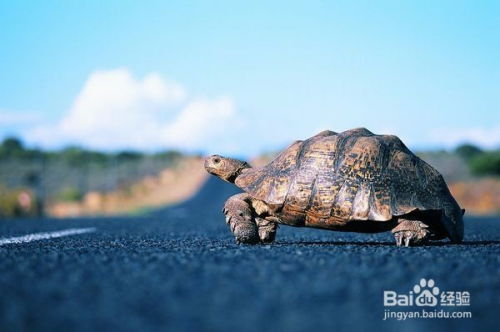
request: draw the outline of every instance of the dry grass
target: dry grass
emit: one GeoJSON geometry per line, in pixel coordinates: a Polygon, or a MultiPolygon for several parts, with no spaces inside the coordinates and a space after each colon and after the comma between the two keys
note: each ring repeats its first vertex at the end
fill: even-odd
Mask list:
{"type": "Polygon", "coordinates": [[[487,178],[483,179],[451,183],[449,186],[451,192],[462,208],[466,209],[467,214],[480,215],[485,215],[500,214],[500,179],[494,178],[487,178]]]}
{"type": "Polygon", "coordinates": [[[188,198],[195,193],[205,181],[207,174],[203,167],[203,160],[200,158],[186,158],[179,163],[175,168],[167,168],[161,172],[156,176],[149,176],[144,178],[138,182],[110,193],[92,192],[87,193],[81,202],[54,202],[48,206],[47,211],[49,215],[57,217],[64,217],[98,215],[113,215],[131,213],[146,208],[151,208],[174,204],[182,201],[188,198]]]}

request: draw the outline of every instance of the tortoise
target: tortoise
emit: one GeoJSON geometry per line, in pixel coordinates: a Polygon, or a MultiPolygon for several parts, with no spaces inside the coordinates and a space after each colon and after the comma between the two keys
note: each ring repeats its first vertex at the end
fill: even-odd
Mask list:
{"type": "Polygon", "coordinates": [[[243,161],[214,155],[205,159],[205,169],[210,173],[241,188],[244,192],[230,197],[224,205],[223,212],[237,243],[269,243],[274,241],[279,224],[300,227],[309,227],[340,231],[368,233],[391,231],[395,238],[397,246],[422,244],[427,241],[448,238],[455,244],[463,240],[463,213],[439,172],[410,151],[396,135],[377,135],[364,128],[357,128],[338,133],[326,130],[308,139],[295,141],[266,166],[256,168],[243,161]]]}

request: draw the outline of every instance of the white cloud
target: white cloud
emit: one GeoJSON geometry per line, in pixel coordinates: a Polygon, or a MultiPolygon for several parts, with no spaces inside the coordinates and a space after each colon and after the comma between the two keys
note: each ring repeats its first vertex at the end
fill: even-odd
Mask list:
{"type": "Polygon", "coordinates": [[[106,71],[98,71],[91,74],[69,110],[58,123],[39,126],[25,133],[29,141],[48,146],[62,145],[69,143],[100,149],[120,149],[124,148],[151,149],[175,147],[181,149],[202,150],[213,141],[221,141],[217,136],[228,134],[224,130],[224,123],[241,123],[235,110],[234,104],[229,97],[220,97],[213,99],[203,99],[189,98],[184,88],[176,82],[166,80],[157,73],[148,74],[141,80],[135,79],[126,68],[106,71]]]}
{"type": "Polygon", "coordinates": [[[212,100],[195,100],[189,103],[173,122],[166,125],[163,131],[163,137],[166,142],[175,146],[184,146],[190,148],[196,148],[200,142],[206,142],[212,137],[223,135],[226,132],[231,132],[230,128],[236,128],[240,126],[241,122],[236,115],[234,104],[230,98],[224,97],[212,100]]]}
{"type": "Polygon", "coordinates": [[[488,128],[482,128],[478,127],[474,128],[441,128],[432,130],[429,135],[431,140],[436,143],[449,147],[453,147],[462,143],[473,143],[486,148],[498,148],[500,145],[500,125],[488,128]]]}

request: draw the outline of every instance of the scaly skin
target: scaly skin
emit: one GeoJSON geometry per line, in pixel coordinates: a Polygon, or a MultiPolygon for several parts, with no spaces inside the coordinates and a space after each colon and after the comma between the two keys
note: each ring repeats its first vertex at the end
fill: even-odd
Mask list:
{"type": "Polygon", "coordinates": [[[253,207],[252,199],[247,193],[242,193],[230,197],[226,202],[224,206],[223,211],[226,217],[226,222],[229,226],[231,231],[235,237],[237,243],[255,244],[260,243],[270,243],[274,241],[278,225],[277,223],[264,217],[259,215],[253,207]]]}

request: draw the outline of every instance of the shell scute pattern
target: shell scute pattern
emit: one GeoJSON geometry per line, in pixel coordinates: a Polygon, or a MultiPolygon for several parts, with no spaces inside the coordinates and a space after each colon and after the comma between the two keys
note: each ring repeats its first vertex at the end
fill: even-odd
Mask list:
{"type": "Polygon", "coordinates": [[[325,131],[304,141],[296,141],[266,166],[250,170],[237,178],[236,184],[254,197],[270,204],[281,206],[283,218],[292,224],[300,221],[308,225],[327,226],[331,224],[345,224],[352,220],[390,221],[393,217],[410,213],[416,210],[442,210],[449,219],[457,223],[461,222],[460,210],[450,193],[441,175],[433,168],[412,153],[398,137],[390,135],[376,135],[363,128],[358,128],[339,133],[325,131]]]}

